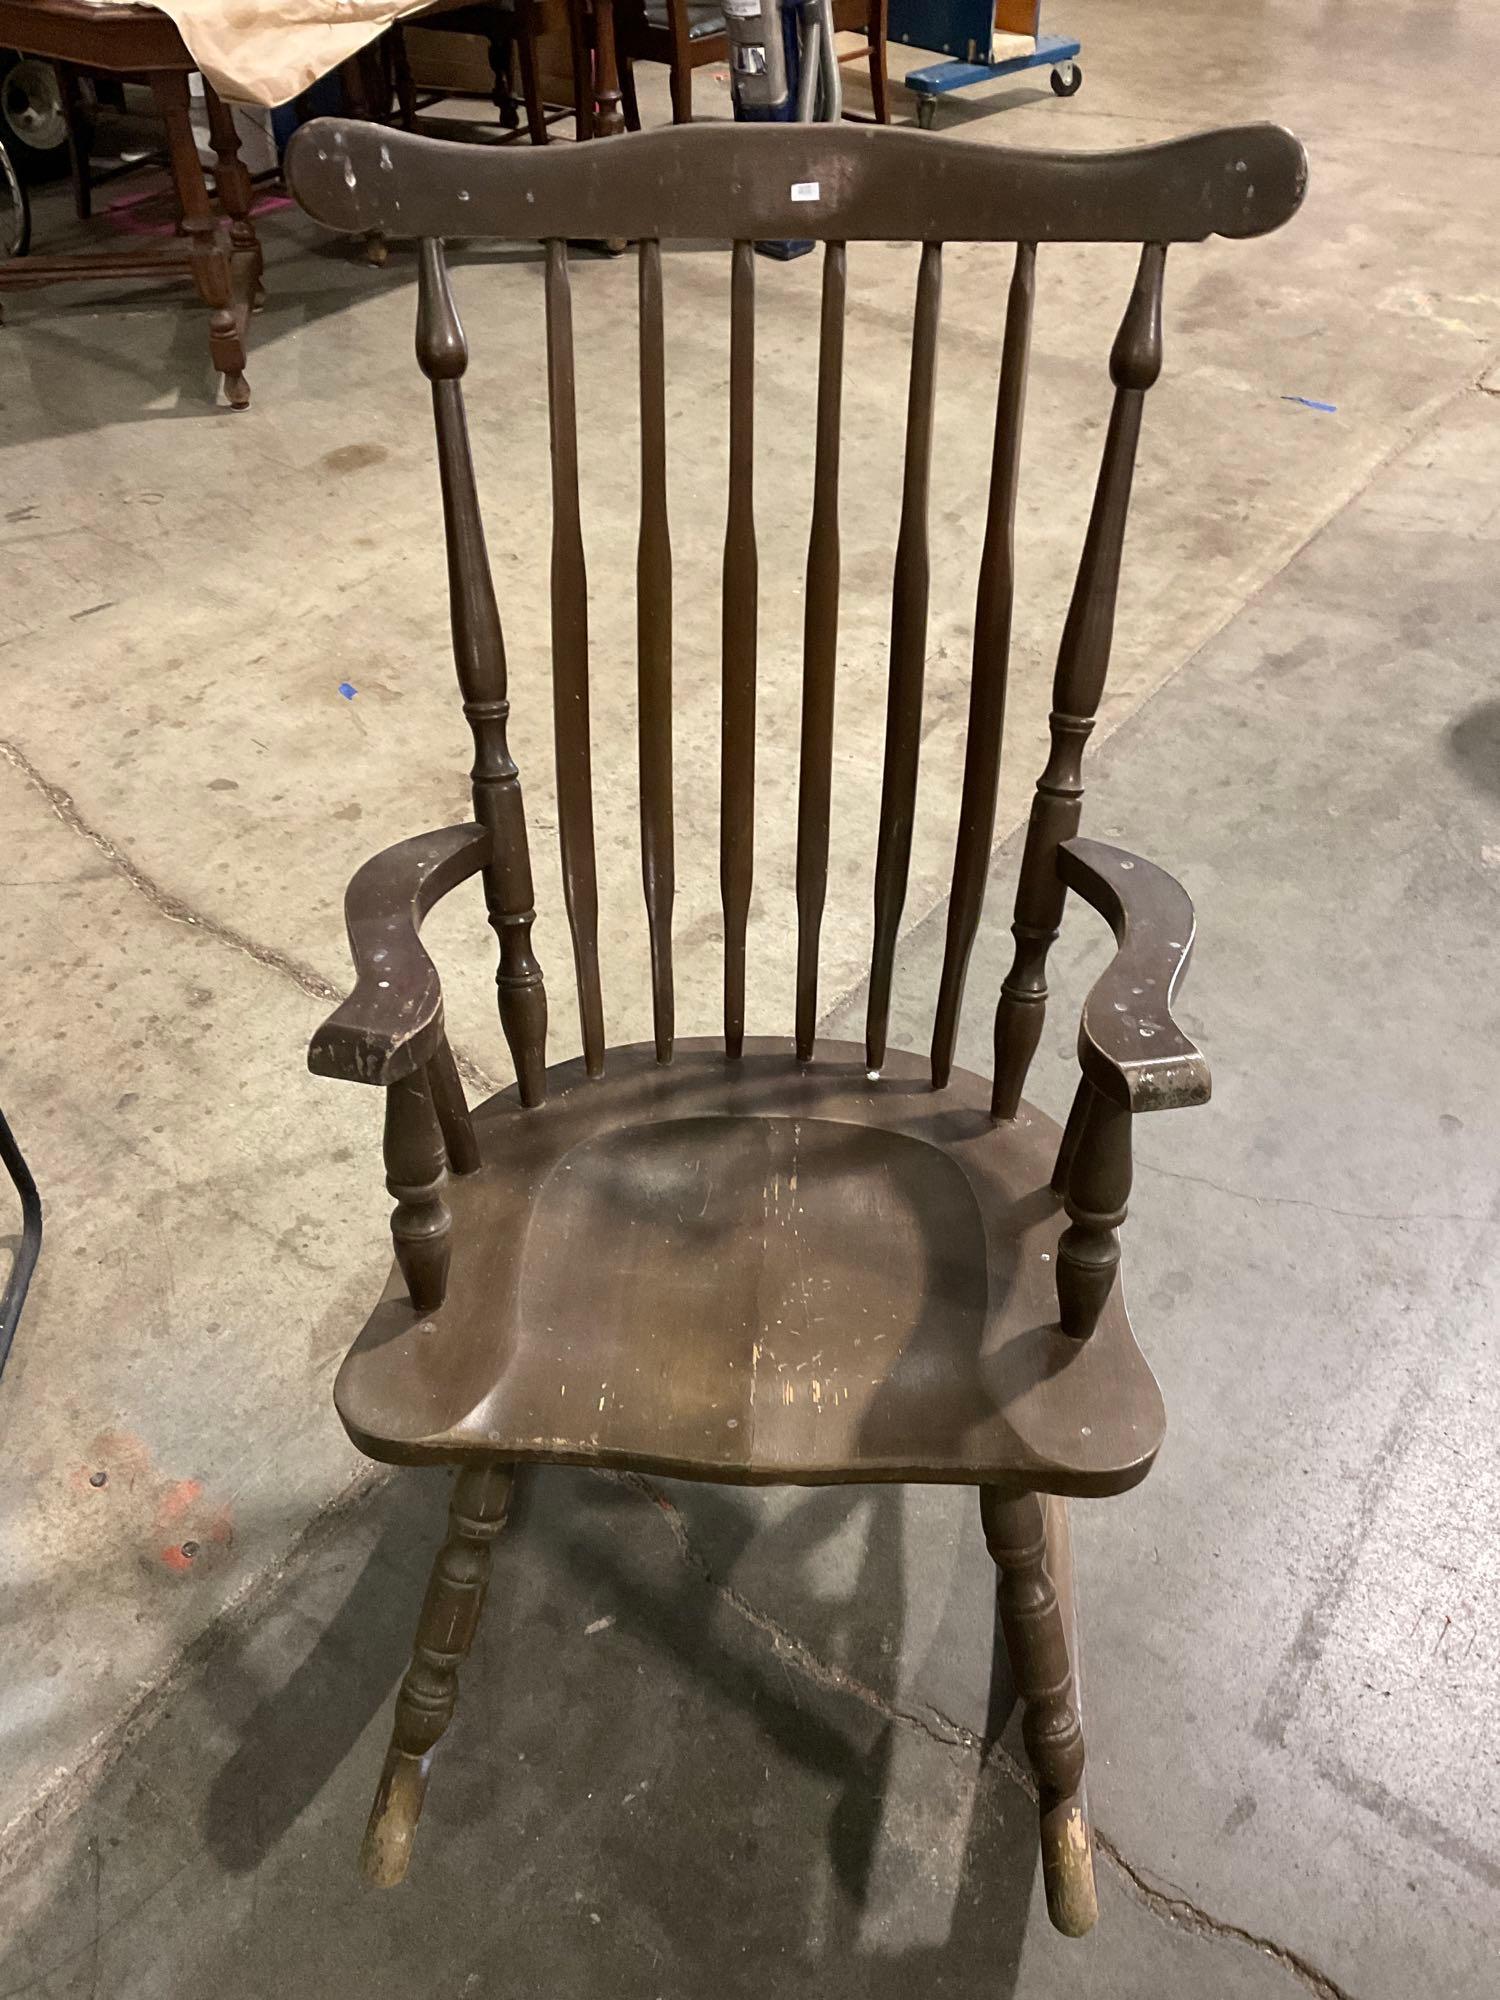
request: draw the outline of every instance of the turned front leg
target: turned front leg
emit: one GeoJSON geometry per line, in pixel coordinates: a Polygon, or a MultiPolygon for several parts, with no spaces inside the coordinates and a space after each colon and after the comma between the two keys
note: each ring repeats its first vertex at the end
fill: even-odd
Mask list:
{"type": "Polygon", "coordinates": [[[423,1313],[436,1311],[444,1301],[450,1257],[451,1216],[443,1193],[447,1179],[444,1145],[425,1066],[387,1086],[384,1149],[387,1188],[397,1203],[390,1219],[394,1250],[414,1308],[423,1313]]]}
{"type": "Polygon", "coordinates": [[[1023,1739],[1037,1783],[1044,1884],[1051,1922],[1064,1935],[1081,1936],[1097,1918],[1091,1835],[1082,1799],[1085,1753],[1063,1613],[1049,1569],[1045,1510],[1036,1493],[1007,1497],[997,1488],[983,1487],[980,1494],[982,1520],[988,1549],[998,1568],[1001,1619],[1012,1675],[1023,1706],[1023,1739]]]}
{"type": "Polygon", "coordinates": [[[489,1579],[493,1542],[503,1526],[513,1481],[509,1466],[474,1461],[459,1469],[451,1500],[447,1538],[436,1560],[420,1617],[412,1659],[398,1695],[393,1733],[362,1848],[361,1867],[366,1878],[380,1886],[394,1886],[404,1878],[425,1796],[433,1750],[450,1723],[456,1703],[458,1670],[472,1646],[489,1579]]]}
{"type": "Polygon", "coordinates": [[[242,334],[234,316],[229,255],[209,198],[191,124],[187,76],[181,71],[157,71],[151,79],[157,107],[166,128],[170,166],[184,230],[189,242],[191,273],[200,298],[210,308],[209,343],[214,366],[222,373],[230,408],[243,409],[249,406],[250,393],[245,376],[245,352],[242,334]]]}
{"type": "Polygon", "coordinates": [[[242,288],[245,306],[254,311],[263,303],[263,255],[252,217],[253,185],[242,158],[232,112],[205,77],[204,94],[211,143],[215,156],[215,190],[220,204],[228,218],[231,251],[246,275],[242,288]]]}
{"type": "Polygon", "coordinates": [[[1057,1285],[1062,1331],[1079,1341],[1092,1335],[1114,1282],[1120,1259],[1119,1227],[1125,1219],[1132,1180],[1131,1112],[1085,1081],[1070,1117],[1058,1172],[1065,1173],[1064,1206],[1070,1222],[1058,1246],[1057,1285]]]}

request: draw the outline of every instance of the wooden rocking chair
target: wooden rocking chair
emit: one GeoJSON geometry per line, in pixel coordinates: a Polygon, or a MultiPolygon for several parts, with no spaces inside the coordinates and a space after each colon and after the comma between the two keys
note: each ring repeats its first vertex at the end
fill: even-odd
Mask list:
{"type": "Polygon", "coordinates": [[[336,1406],[354,1442],[381,1461],[457,1464],[449,1537],[437,1558],[364,1847],[365,1873],[384,1884],[404,1876],[435,1745],[449,1722],[516,1465],[540,1460],[734,1483],[955,1482],[976,1485],[1039,1797],[1046,1900],[1057,1929],[1081,1935],[1097,1915],[1076,1685],[1065,1497],[1121,1493],[1145,1477],[1164,1434],[1161,1394],[1132,1334],[1117,1280],[1135,1114],[1206,1101],[1208,1068],[1168,1012],[1194,936],[1189,899],[1169,875],[1119,850],[1079,837],[1082,755],[1106,681],[1122,543],[1144,400],[1161,367],[1161,296],[1167,245],[1275,229],[1301,202],[1306,159],[1290,134],[1263,124],[1103,155],[1015,152],[876,127],[711,125],[644,133],[597,148],[494,151],[324,120],[293,139],[289,179],[305,209],[332,228],[421,238],[417,356],[433,387],[457,672],[475,744],[474,821],[403,841],[358,871],[345,903],[358,984],[312,1041],[313,1071],[384,1087],[395,1270],[337,1379],[336,1406]],[[1016,897],[1014,959],[997,1001],[994,1082],[952,1068],[960,1005],[991,858],[1013,593],[1012,538],[1035,265],[1059,241],[1135,241],[1140,265],[1110,357],[1114,405],[1054,683],[1050,755],[1036,788],[1016,897]],[[549,1070],[521,779],[507,747],[507,673],[459,382],[468,359],[440,245],[446,235],[543,240],[553,478],[553,667],[561,852],[583,1028],[583,1059],[549,1070]],[[839,567],[838,488],[847,242],[891,237],[920,241],[895,597],[865,1046],[816,1043],[819,936],[827,876],[839,567]],[[586,617],[567,240],[638,240],[642,481],[638,587],[641,842],[655,1000],[652,1042],[607,1049],[599,980],[586,617]],[[723,576],[721,876],[725,941],[723,1041],[674,1041],[671,555],[666,507],[662,238],[732,239],[728,521],[723,576]],[[946,949],[929,1059],[887,1049],[887,1020],[917,788],[927,604],[927,495],[943,240],[1015,243],[976,612],[968,736],[946,949]],[[796,1028],[792,1042],[745,1037],[746,938],[752,876],[757,607],[752,445],[755,240],[813,236],[825,242],[798,810],[796,1028]],[[440,986],[417,929],[436,900],[477,873],[499,942],[499,1013],[519,1082],[470,1113],[446,1042],[440,986]],[[1083,1007],[1078,1094],[1063,1132],[1021,1095],[1044,1020],[1047,961],[1070,888],[1112,924],[1119,951],[1083,1007]],[[819,1276],[815,1328],[802,1274],[819,1276]]]}

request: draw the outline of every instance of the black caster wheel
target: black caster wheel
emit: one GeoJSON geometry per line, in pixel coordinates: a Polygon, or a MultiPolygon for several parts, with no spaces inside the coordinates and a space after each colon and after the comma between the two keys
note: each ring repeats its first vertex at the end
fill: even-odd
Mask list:
{"type": "Polygon", "coordinates": [[[936,99],[930,96],[924,96],[917,99],[916,114],[918,126],[924,130],[930,130],[934,128],[937,106],[936,99]]]}
{"type": "Polygon", "coordinates": [[[1083,81],[1082,68],[1075,62],[1070,61],[1053,66],[1050,75],[1050,84],[1055,95],[1064,98],[1070,97],[1077,93],[1083,81]]]}

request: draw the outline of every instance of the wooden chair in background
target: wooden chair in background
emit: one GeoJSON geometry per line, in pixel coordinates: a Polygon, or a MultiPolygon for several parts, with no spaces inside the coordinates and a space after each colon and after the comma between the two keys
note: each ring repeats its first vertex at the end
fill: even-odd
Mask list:
{"type": "Polygon", "coordinates": [[[1081,757],[1104,688],[1129,495],[1144,403],[1162,362],[1160,303],[1168,245],[1273,230],[1299,206],[1306,160],[1289,133],[1258,125],[1105,155],[1010,152],[896,129],[716,124],[624,138],[601,173],[587,148],[496,153],[324,120],[293,140],[289,180],[304,207],[332,227],[421,237],[417,351],[433,391],[458,679],[475,744],[473,821],[407,840],[365,864],[346,896],[357,986],[312,1042],[313,1070],[383,1087],[396,1268],[337,1379],[336,1406],[353,1440],[376,1459],[457,1465],[448,1538],[437,1558],[363,1851],[367,1875],[388,1884],[405,1873],[434,1747],[449,1721],[516,1466],[540,1460],[731,1483],[950,1482],[976,1486],[1038,1790],[1047,1907],[1058,1929],[1080,1935],[1095,1919],[1065,1499],[1126,1491],[1148,1472],[1164,1431],[1162,1398],[1133,1336],[1117,1280],[1135,1114],[1205,1101],[1208,1070],[1168,1010],[1194,934],[1188,897],[1147,861],[1080,837],[1081,757]],[[1016,901],[1013,961],[997,1001],[994,1082],[952,1067],[959,1010],[991,861],[1013,591],[1011,547],[1034,284],[1052,243],[1133,240],[1142,249],[1110,361],[1115,399],[1053,688],[1050,753],[1032,807],[1016,901]],[[468,359],[440,248],[446,234],[543,241],[553,481],[553,670],[560,837],[584,1057],[550,1070],[521,777],[507,747],[507,670],[465,426],[461,379],[468,359]],[[819,935],[827,880],[839,588],[839,452],[847,245],[888,237],[920,240],[865,1044],[817,1041],[819,935]],[[641,845],[655,997],[651,1041],[608,1047],[599,977],[586,618],[568,240],[639,240],[642,491],[638,572],[641,845]],[[673,1003],[672,560],[667,513],[661,239],[732,239],[728,524],[724,556],[720,863],[725,939],[723,1040],[676,1040],[673,1003]],[[927,496],[944,238],[1015,243],[977,598],[969,723],[945,958],[929,1058],[890,1050],[887,1023],[918,776],[927,603],[927,496]],[[756,239],[825,240],[801,729],[794,1036],[747,1039],[744,984],[754,831],[758,585],[752,473],[756,239]],[[430,905],[476,873],[499,941],[499,1012],[519,1082],[471,1113],[446,1040],[439,978],[417,935],[430,905]],[[1047,1005],[1047,960],[1070,890],[1108,918],[1119,950],[1083,1006],[1078,1094],[1063,1132],[1022,1097],[1047,1005]]]}
{"type": "Polygon", "coordinates": [[[344,68],[355,73],[349,102],[358,115],[386,117],[394,97],[401,124],[409,131],[417,128],[418,101],[406,39],[408,29],[469,36],[485,42],[491,78],[489,93],[506,137],[520,137],[523,110],[525,136],[534,146],[548,143],[550,125],[571,118],[576,140],[613,136],[626,128],[627,114],[635,126],[633,81],[622,73],[615,51],[615,0],[489,0],[467,0],[451,5],[435,0],[427,8],[396,23],[344,68]],[[544,43],[549,33],[565,27],[571,87],[566,101],[549,103],[543,95],[544,43]],[[513,93],[513,69],[520,82],[520,106],[513,93]]]}
{"type": "MultiPolygon", "coordinates": [[[[80,74],[138,80],[150,86],[164,129],[166,155],[180,217],[180,236],[160,245],[130,248],[108,242],[79,251],[27,256],[0,264],[0,289],[101,279],[142,282],[177,274],[189,276],[207,312],[209,352],[231,408],[244,410],[251,402],[246,370],[246,332],[250,314],[261,300],[263,259],[251,213],[252,190],[229,109],[204,79],[206,111],[215,164],[211,199],[192,126],[189,81],[197,66],[171,19],[155,6],[132,4],[95,5],[86,0],[0,0],[0,43],[62,66],[62,76],[71,80],[80,74]]],[[[81,108],[75,101],[69,113],[76,207],[84,214],[90,202],[87,142],[79,123],[81,108]]]]}
{"type": "MultiPolygon", "coordinates": [[[[512,69],[518,70],[527,137],[532,144],[546,143],[548,117],[541,93],[537,49],[541,10],[540,0],[510,0],[503,5],[496,0],[468,0],[468,4],[436,5],[413,19],[409,25],[437,32],[468,35],[485,41],[492,79],[491,96],[504,130],[518,130],[519,116],[512,88],[512,69]]],[[[405,45],[406,23],[398,21],[386,36],[397,51],[397,87],[412,93],[410,104],[403,98],[402,115],[406,129],[414,129],[416,109],[405,45]]],[[[574,117],[582,119],[575,96],[574,117]]]]}
{"type": "MultiPolygon", "coordinates": [[[[728,49],[722,0],[634,0],[619,13],[622,77],[627,77],[634,60],[668,64],[674,124],[692,121],[692,73],[698,67],[728,65],[728,49]]],[[[864,45],[841,54],[840,63],[868,57],[875,123],[890,123],[887,63],[887,0],[835,0],[835,25],[840,32],[863,35],[864,45]]],[[[634,96],[627,88],[627,116],[634,96]]]]}

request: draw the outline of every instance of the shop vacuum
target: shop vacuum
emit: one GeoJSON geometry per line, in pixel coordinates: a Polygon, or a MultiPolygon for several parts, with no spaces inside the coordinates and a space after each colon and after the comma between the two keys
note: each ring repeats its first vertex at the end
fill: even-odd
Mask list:
{"type": "MultiPolygon", "coordinates": [[[[734,116],[744,122],[838,122],[842,114],[842,85],[835,46],[832,0],[724,0],[734,116]]],[[[784,260],[812,251],[812,241],[758,242],[756,249],[784,260]]]]}

